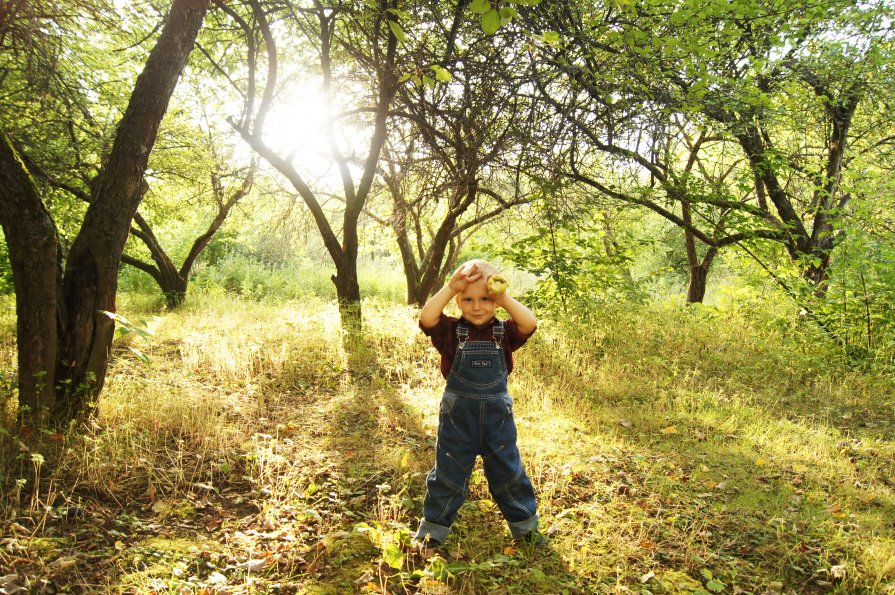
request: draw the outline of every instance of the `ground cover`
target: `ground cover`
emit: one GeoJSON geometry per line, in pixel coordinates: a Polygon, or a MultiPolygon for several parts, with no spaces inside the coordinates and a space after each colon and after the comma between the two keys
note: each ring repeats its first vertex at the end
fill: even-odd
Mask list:
{"type": "MultiPolygon", "coordinates": [[[[116,343],[115,359],[97,418],[86,428],[42,435],[26,434],[5,421],[0,558],[0,591],[162,593],[502,593],[716,593],[895,592],[895,388],[885,373],[854,370],[830,346],[758,317],[704,307],[624,309],[560,323],[545,318],[535,338],[520,353],[511,384],[523,458],[536,487],[548,546],[534,549],[513,544],[490,497],[480,467],[445,552],[424,560],[407,547],[421,507],[425,475],[432,463],[440,383],[434,354],[416,327],[414,309],[373,301],[365,303],[366,333],[360,340],[343,336],[333,304],[311,298],[277,304],[218,297],[198,297],[178,313],[161,312],[138,299],[125,300],[121,312],[152,335],[128,334],[116,343]]],[[[6,324],[1,350],[5,379],[12,376],[10,325],[6,324]]]]}

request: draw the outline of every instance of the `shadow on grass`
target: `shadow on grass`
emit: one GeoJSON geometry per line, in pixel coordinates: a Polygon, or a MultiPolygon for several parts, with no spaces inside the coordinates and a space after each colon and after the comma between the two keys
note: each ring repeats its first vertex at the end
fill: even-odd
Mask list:
{"type": "MultiPolygon", "coordinates": [[[[579,543],[606,557],[602,564],[593,564],[590,576],[594,583],[603,582],[609,568],[625,568],[625,575],[619,582],[631,589],[641,584],[684,589],[732,587],[756,591],[820,592],[834,588],[871,591],[895,578],[895,568],[884,560],[893,553],[892,491],[886,480],[885,462],[870,463],[882,453],[865,448],[862,457],[847,453],[850,444],[863,445],[861,433],[852,428],[853,441],[841,441],[836,429],[817,424],[814,418],[804,420],[782,417],[774,408],[717,401],[695,409],[664,395],[607,400],[592,392],[590,397],[570,394],[568,403],[554,405],[554,416],[588,421],[577,424],[585,438],[603,449],[598,455],[587,458],[590,467],[569,470],[567,481],[555,482],[551,504],[568,516],[557,522],[568,531],[583,529],[579,543]]],[[[549,392],[549,377],[541,388],[549,392]]]]}
{"type": "Polygon", "coordinates": [[[355,498],[353,528],[369,538],[375,550],[352,556],[353,564],[345,564],[345,559],[336,552],[329,558],[322,580],[331,585],[343,585],[369,578],[389,592],[405,592],[420,589],[456,589],[461,592],[488,592],[499,588],[511,593],[582,592],[583,580],[571,572],[559,553],[549,545],[541,547],[521,546],[513,543],[502,517],[489,496],[479,461],[473,475],[470,492],[441,556],[425,560],[414,552],[410,539],[419,521],[425,489],[425,478],[435,458],[434,428],[427,429],[419,412],[410,407],[389,377],[388,363],[368,352],[352,361],[350,398],[344,399],[332,409],[320,448],[339,454],[340,472],[355,485],[364,486],[363,495],[355,498]]]}

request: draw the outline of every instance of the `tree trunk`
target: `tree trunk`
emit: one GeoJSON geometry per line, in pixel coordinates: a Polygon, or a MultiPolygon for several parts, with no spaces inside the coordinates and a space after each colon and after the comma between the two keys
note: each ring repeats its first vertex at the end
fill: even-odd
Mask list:
{"type": "MultiPolygon", "coordinates": [[[[149,274],[159,286],[164,296],[169,309],[177,309],[185,300],[190,272],[197,259],[223,224],[232,208],[249,193],[254,181],[254,164],[237,190],[226,201],[217,176],[212,175],[212,183],[218,206],[218,212],[206,231],[195,239],[192,246],[181,267],[177,268],[148,223],[138,212],[133,218],[138,227],[130,229],[130,234],[142,241],[149,251],[155,266],[124,254],[121,261],[149,274]]],[[[147,191],[149,186],[144,184],[143,192],[147,191]]]]}
{"type": "Polygon", "coordinates": [[[114,330],[115,301],[119,266],[131,223],[143,194],[139,191],[147,163],[170,98],[191,51],[207,9],[206,0],[174,0],[159,38],[137,80],[127,109],[119,125],[109,160],[92,183],[91,202],[67,260],[63,283],[63,306],[56,369],[57,392],[56,413],[60,421],[65,422],[93,411],[96,397],[103,388],[114,330]]]}
{"type": "Polygon", "coordinates": [[[707,282],[707,277],[711,263],[711,258],[706,263],[705,259],[701,264],[689,267],[689,281],[687,299],[687,304],[698,303],[702,303],[705,297],[707,282]]]}
{"type": "Polygon", "coordinates": [[[57,296],[60,278],[60,250],[56,227],[42,201],[31,177],[4,133],[0,130],[0,222],[7,242],[16,295],[19,405],[21,419],[30,418],[39,424],[54,407],[54,380],[57,339],[57,296]]]}
{"type": "Polygon", "coordinates": [[[442,223],[435,235],[419,270],[419,279],[414,297],[414,303],[420,306],[424,305],[430,295],[434,294],[441,270],[442,263],[450,241],[452,232],[456,226],[456,216],[448,216],[442,223]]]}
{"type": "Polygon", "coordinates": [[[357,264],[356,259],[346,258],[342,260],[341,266],[337,265],[337,273],[331,277],[336,289],[341,325],[350,334],[360,333],[362,326],[361,298],[357,272],[357,264]]]}
{"type": "Polygon", "coordinates": [[[180,306],[185,299],[188,281],[189,270],[194,259],[188,259],[189,265],[184,265],[185,270],[178,270],[175,265],[154,234],[152,229],[138,211],[133,218],[139,227],[130,229],[130,234],[141,240],[148,249],[155,264],[154,266],[124,254],[122,256],[122,262],[146,272],[156,281],[160,288],[170,309],[174,309],[180,306]]]}
{"type": "Polygon", "coordinates": [[[705,297],[707,282],[707,276],[714,258],[717,254],[718,246],[709,246],[703,258],[699,259],[696,246],[696,238],[689,228],[692,224],[692,218],[690,206],[690,201],[683,198],[678,198],[682,209],[682,218],[687,227],[684,227],[685,239],[685,247],[687,258],[689,280],[687,298],[687,304],[702,303],[705,297]]]}

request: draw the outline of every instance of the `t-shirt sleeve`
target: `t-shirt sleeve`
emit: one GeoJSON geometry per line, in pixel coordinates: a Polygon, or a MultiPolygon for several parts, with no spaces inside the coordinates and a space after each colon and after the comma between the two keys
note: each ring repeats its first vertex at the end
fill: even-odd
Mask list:
{"type": "Polygon", "coordinates": [[[443,313],[439,316],[438,322],[432,327],[425,327],[420,320],[419,327],[426,336],[430,337],[433,345],[440,353],[444,353],[446,346],[446,342],[450,340],[451,334],[451,318],[443,313]]]}
{"type": "Polygon", "coordinates": [[[524,345],[530,337],[535,333],[534,329],[531,333],[525,334],[521,333],[516,322],[510,318],[505,324],[506,341],[511,352],[515,351],[524,345]]]}

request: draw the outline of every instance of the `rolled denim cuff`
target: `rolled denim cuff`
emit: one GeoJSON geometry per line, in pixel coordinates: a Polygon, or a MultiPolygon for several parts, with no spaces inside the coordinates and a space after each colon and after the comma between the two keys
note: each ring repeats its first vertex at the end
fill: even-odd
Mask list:
{"type": "Polygon", "coordinates": [[[512,536],[515,538],[528,534],[538,529],[539,525],[539,518],[537,514],[532,517],[523,521],[513,522],[507,522],[512,536]]]}
{"type": "Polygon", "coordinates": [[[415,536],[418,541],[425,541],[426,538],[439,544],[444,544],[450,531],[449,527],[442,526],[423,519],[415,536]]]}

